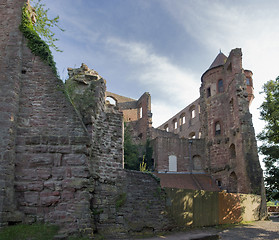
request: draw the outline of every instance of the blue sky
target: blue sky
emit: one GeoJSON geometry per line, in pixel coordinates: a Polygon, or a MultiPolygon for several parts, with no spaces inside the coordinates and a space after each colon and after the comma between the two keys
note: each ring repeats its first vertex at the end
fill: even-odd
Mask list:
{"type": "Polygon", "coordinates": [[[279,74],[278,62],[279,48],[278,40],[279,36],[279,1],[275,0],[271,1],[247,0],[236,1],[222,0],[48,0],[44,0],[52,15],[60,15],[60,25],[67,31],[63,32],[57,32],[57,37],[61,40],[56,44],[65,52],[53,54],[62,79],[67,79],[67,67],[79,67],[83,62],[95,70],[107,81],[107,90],[118,94],[137,99],[145,92],[150,92],[152,99],[153,124],[155,128],[199,97],[200,77],[209,67],[221,49],[224,54],[228,56],[231,49],[242,48],[244,69],[252,70],[254,77],[255,99],[250,109],[253,115],[254,127],[258,133],[265,124],[259,120],[259,107],[263,100],[263,96],[259,94],[264,83],[271,79],[275,79],[279,74]]]}

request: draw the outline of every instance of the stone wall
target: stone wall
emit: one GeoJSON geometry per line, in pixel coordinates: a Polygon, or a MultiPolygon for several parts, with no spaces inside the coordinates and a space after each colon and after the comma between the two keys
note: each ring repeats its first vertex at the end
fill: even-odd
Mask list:
{"type": "Polygon", "coordinates": [[[203,123],[202,131],[205,137],[207,143],[207,150],[208,168],[215,178],[222,183],[223,188],[231,192],[252,193],[261,194],[262,171],[259,162],[257,152],[255,135],[252,121],[252,117],[249,111],[249,103],[245,73],[242,67],[242,54],[240,49],[233,49],[230,54],[224,65],[217,66],[206,71],[202,76],[201,97],[201,120],[203,123]],[[221,78],[223,82],[223,91],[218,91],[218,82],[221,78]],[[219,133],[216,132],[216,124],[219,123],[221,129],[219,133]],[[211,93],[209,97],[207,92],[210,87],[211,93]]]}
{"type": "Polygon", "coordinates": [[[55,77],[51,69],[42,62],[39,57],[34,57],[27,47],[23,47],[23,59],[22,66],[26,73],[22,75],[17,128],[16,147],[15,174],[15,186],[18,209],[26,215],[25,221],[29,222],[40,221],[52,222],[66,227],[67,231],[86,230],[93,231],[91,224],[90,200],[93,196],[88,189],[94,190],[94,180],[91,176],[90,169],[91,160],[90,151],[90,138],[79,117],[75,110],[65,95],[63,83],[55,77]]]}
{"type": "Polygon", "coordinates": [[[0,47],[1,51],[0,58],[0,71],[1,75],[0,82],[1,86],[0,91],[0,165],[1,172],[0,177],[0,226],[8,224],[9,222],[20,221],[22,216],[20,214],[16,214],[16,208],[14,188],[14,175],[15,153],[15,140],[16,132],[17,114],[19,106],[19,101],[20,81],[22,73],[22,50],[22,35],[19,31],[18,27],[21,21],[21,9],[24,1],[15,1],[3,0],[0,4],[0,47]]]}
{"type": "Polygon", "coordinates": [[[100,185],[95,189],[101,188],[104,196],[97,201],[103,202],[103,208],[96,209],[96,212],[100,211],[100,214],[95,216],[98,218],[99,224],[97,224],[98,232],[101,236],[106,236],[107,239],[128,238],[132,239],[136,236],[143,236],[147,234],[153,234],[157,232],[170,230],[174,226],[166,211],[166,193],[161,189],[159,181],[155,177],[150,174],[134,171],[126,170],[121,173],[122,177],[114,185],[110,184],[104,184],[100,185]]]}
{"type": "Polygon", "coordinates": [[[200,99],[198,99],[193,102],[187,106],[164,123],[158,127],[158,129],[168,131],[166,132],[171,132],[179,135],[179,137],[186,138],[201,138],[200,115],[200,99]]]}
{"type": "Polygon", "coordinates": [[[0,226],[20,222],[44,221],[54,223],[63,226],[63,230],[67,232],[87,231],[90,235],[93,231],[92,218],[90,208],[90,202],[93,196],[91,193],[94,189],[94,181],[91,164],[90,138],[80,118],[65,94],[63,83],[57,78],[50,68],[38,57],[33,55],[27,45],[26,41],[19,30],[21,19],[21,10],[25,1],[5,1],[0,4],[1,28],[0,42],[1,46],[0,68],[1,74],[1,103],[0,112],[1,124],[0,128],[1,140],[0,146],[1,154],[0,165],[1,169],[0,184],[1,189],[0,202],[0,226]]]}
{"type": "Polygon", "coordinates": [[[98,107],[103,101],[98,96],[103,96],[106,89],[105,82],[100,80],[103,78],[93,70],[87,69],[84,64],[79,69],[70,69],[69,78],[66,83],[67,89],[73,102],[81,116],[84,120],[84,114],[91,113],[91,128],[87,123],[87,129],[91,129],[91,134],[92,147],[91,149],[94,173],[96,174],[97,181],[95,182],[94,195],[91,203],[94,220],[95,232],[107,238],[120,238],[138,233],[148,232],[151,233],[165,229],[169,220],[163,212],[165,208],[164,195],[161,191],[160,184],[151,175],[138,172],[125,171],[123,168],[124,164],[123,159],[123,112],[118,109],[119,103],[115,105],[107,103],[102,107],[98,107]],[[94,97],[94,103],[91,107],[87,105],[87,111],[83,111],[84,107],[83,104],[76,104],[85,99],[84,98],[93,83],[95,89],[91,93],[94,97]],[[92,80],[85,85],[84,80],[86,77],[92,80]],[[91,73],[95,78],[90,77],[91,73]],[[135,213],[135,208],[139,210],[135,213]]]}
{"type": "Polygon", "coordinates": [[[152,144],[154,152],[153,153],[156,171],[161,172],[169,172],[169,156],[175,156],[177,161],[177,172],[197,172],[201,173],[204,172],[205,166],[205,151],[204,140],[200,139],[191,139],[179,138],[177,134],[176,136],[170,137],[158,137],[152,140],[152,144]]]}
{"type": "Polygon", "coordinates": [[[137,100],[115,94],[116,93],[106,92],[106,98],[112,98],[116,101],[116,105],[123,114],[124,122],[130,126],[131,130],[131,134],[133,137],[134,141],[140,143],[144,143],[147,139],[151,137],[150,132],[152,125],[151,101],[151,97],[149,93],[145,93],[137,100]]]}

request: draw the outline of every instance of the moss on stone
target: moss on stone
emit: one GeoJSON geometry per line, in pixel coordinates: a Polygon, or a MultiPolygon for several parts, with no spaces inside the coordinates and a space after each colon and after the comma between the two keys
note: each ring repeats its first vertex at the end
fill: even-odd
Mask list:
{"type": "Polygon", "coordinates": [[[94,110],[96,106],[95,95],[94,93],[95,89],[95,84],[91,83],[88,85],[81,84],[76,81],[74,79],[70,79],[65,82],[66,91],[67,95],[69,96],[70,100],[75,108],[78,110],[83,119],[85,123],[91,120],[90,116],[92,115],[92,110],[94,110]]]}
{"type": "Polygon", "coordinates": [[[50,66],[55,75],[59,78],[57,71],[56,64],[54,61],[53,57],[48,45],[43,41],[39,35],[34,29],[28,9],[28,5],[26,3],[22,9],[22,18],[21,23],[19,27],[20,31],[22,32],[24,36],[27,40],[27,46],[29,47],[33,54],[40,57],[44,62],[50,66]]]}
{"type": "Polygon", "coordinates": [[[115,204],[117,212],[119,208],[123,206],[126,202],[127,198],[127,194],[125,193],[121,193],[116,200],[116,204],[115,204]]]}

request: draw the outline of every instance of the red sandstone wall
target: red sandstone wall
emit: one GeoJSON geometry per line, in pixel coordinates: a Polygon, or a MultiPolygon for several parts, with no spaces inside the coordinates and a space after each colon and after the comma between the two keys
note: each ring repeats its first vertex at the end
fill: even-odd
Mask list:
{"type": "Polygon", "coordinates": [[[242,54],[240,49],[235,49],[230,54],[225,65],[207,71],[202,77],[201,96],[201,117],[203,125],[202,130],[207,142],[208,167],[215,178],[221,181],[223,188],[233,192],[250,193],[257,190],[256,184],[252,188],[253,182],[258,182],[258,185],[261,185],[261,171],[257,154],[256,142],[251,115],[249,111],[248,93],[246,91],[246,81],[242,65],[242,54]],[[223,79],[224,92],[217,92],[218,79],[223,79]],[[221,135],[215,135],[215,125],[218,121],[221,126],[221,135]],[[258,171],[258,180],[250,174],[253,165],[253,171],[258,171]],[[234,144],[235,148],[235,156],[231,155],[230,147],[234,144]],[[211,96],[207,97],[207,89],[211,87],[211,96]],[[231,177],[236,176],[235,181],[231,177]]]}
{"type": "Polygon", "coordinates": [[[34,56],[26,45],[26,42],[18,28],[21,20],[21,9],[25,0],[18,1],[2,1],[0,5],[1,29],[0,40],[1,55],[0,59],[1,83],[1,101],[0,114],[1,122],[0,129],[1,139],[0,143],[1,157],[1,167],[2,173],[0,179],[1,188],[0,205],[0,225],[21,221],[32,222],[36,220],[41,220],[65,226],[68,232],[87,229],[91,233],[93,229],[90,208],[91,193],[84,188],[94,185],[94,178],[90,179],[89,151],[90,139],[74,109],[63,92],[63,83],[57,79],[49,67],[38,58],[34,56]]]}
{"type": "Polygon", "coordinates": [[[169,156],[173,155],[177,157],[177,172],[204,172],[205,166],[205,152],[204,141],[200,139],[196,139],[190,140],[182,138],[176,136],[170,137],[158,137],[152,140],[154,163],[155,161],[155,168],[157,172],[169,172],[169,156]],[[201,164],[201,168],[197,169],[194,167],[201,164]],[[199,163],[195,163],[194,160],[199,161],[199,163]]]}
{"type": "Polygon", "coordinates": [[[2,0],[0,4],[0,85],[0,167],[1,171],[0,178],[0,226],[21,220],[22,216],[16,212],[16,208],[14,192],[14,173],[15,151],[15,144],[16,128],[20,86],[21,73],[22,69],[21,65],[22,59],[22,53],[21,49],[22,45],[22,35],[19,30],[18,27],[21,21],[21,7],[23,6],[24,0],[13,1],[7,0],[2,0]]]}
{"type": "Polygon", "coordinates": [[[150,129],[152,126],[151,100],[150,93],[145,93],[137,100],[118,95],[110,92],[106,92],[106,97],[112,97],[116,102],[117,106],[123,114],[123,118],[125,122],[129,124],[132,128],[131,134],[134,136],[134,140],[141,142],[145,142],[147,138],[150,138],[150,129]]]}
{"type": "Polygon", "coordinates": [[[23,55],[22,68],[26,70],[26,74],[22,75],[16,140],[17,144],[16,148],[15,173],[15,185],[18,209],[26,214],[26,220],[31,222],[39,219],[45,221],[67,226],[68,231],[76,231],[76,229],[92,229],[91,223],[90,204],[91,194],[82,188],[94,184],[94,180],[90,180],[89,155],[90,139],[88,134],[71,104],[68,100],[63,91],[64,87],[61,81],[56,78],[50,68],[43,63],[39,57],[35,57],[26,46],[25,40],[23,43],[23,55]],[[69,215],[69,209],[74,213],[69,215]]]}
{"type": "Polygon", "coordinates": [[[190,138],[192,138],[192,133],[195,139],[200,138],[200,108],[199,99],[197,99],[171,118],[158,127],[158,129],[163,130],[165,130],[166,126],[168,126],[168,131],[171,132],[175,133],[179,135],[179,137],[190,138]],[[177,122],[177,128],[174,127],[174,123],[175,119],[177,122]],[[193,118],[192,115],[192,110],[195,110],[195,115],[193,118]],[[183,119],[182,121],[183,116],[185,116],[185,121],[183,124],[183,119]]]}

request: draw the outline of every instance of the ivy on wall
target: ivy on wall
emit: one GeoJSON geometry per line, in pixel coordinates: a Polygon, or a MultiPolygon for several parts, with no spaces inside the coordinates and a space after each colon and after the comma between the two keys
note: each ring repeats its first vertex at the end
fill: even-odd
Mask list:
{"type": "Polygon", "coordinates": [[[22,18],[21,23],[19,27],[20,31],[22,32],[24,36],[27,40],[27,46],[29,47],[33,54],[40,57],[45,63],[49,65],[57,77],[59,77],[57,72],[56,63],[55,63],[51,52],[48,45],[43,41],[39,35],[35,30],[33,26],[29,9],[27,4],[26,3],[22,9],[22,18]]]}

